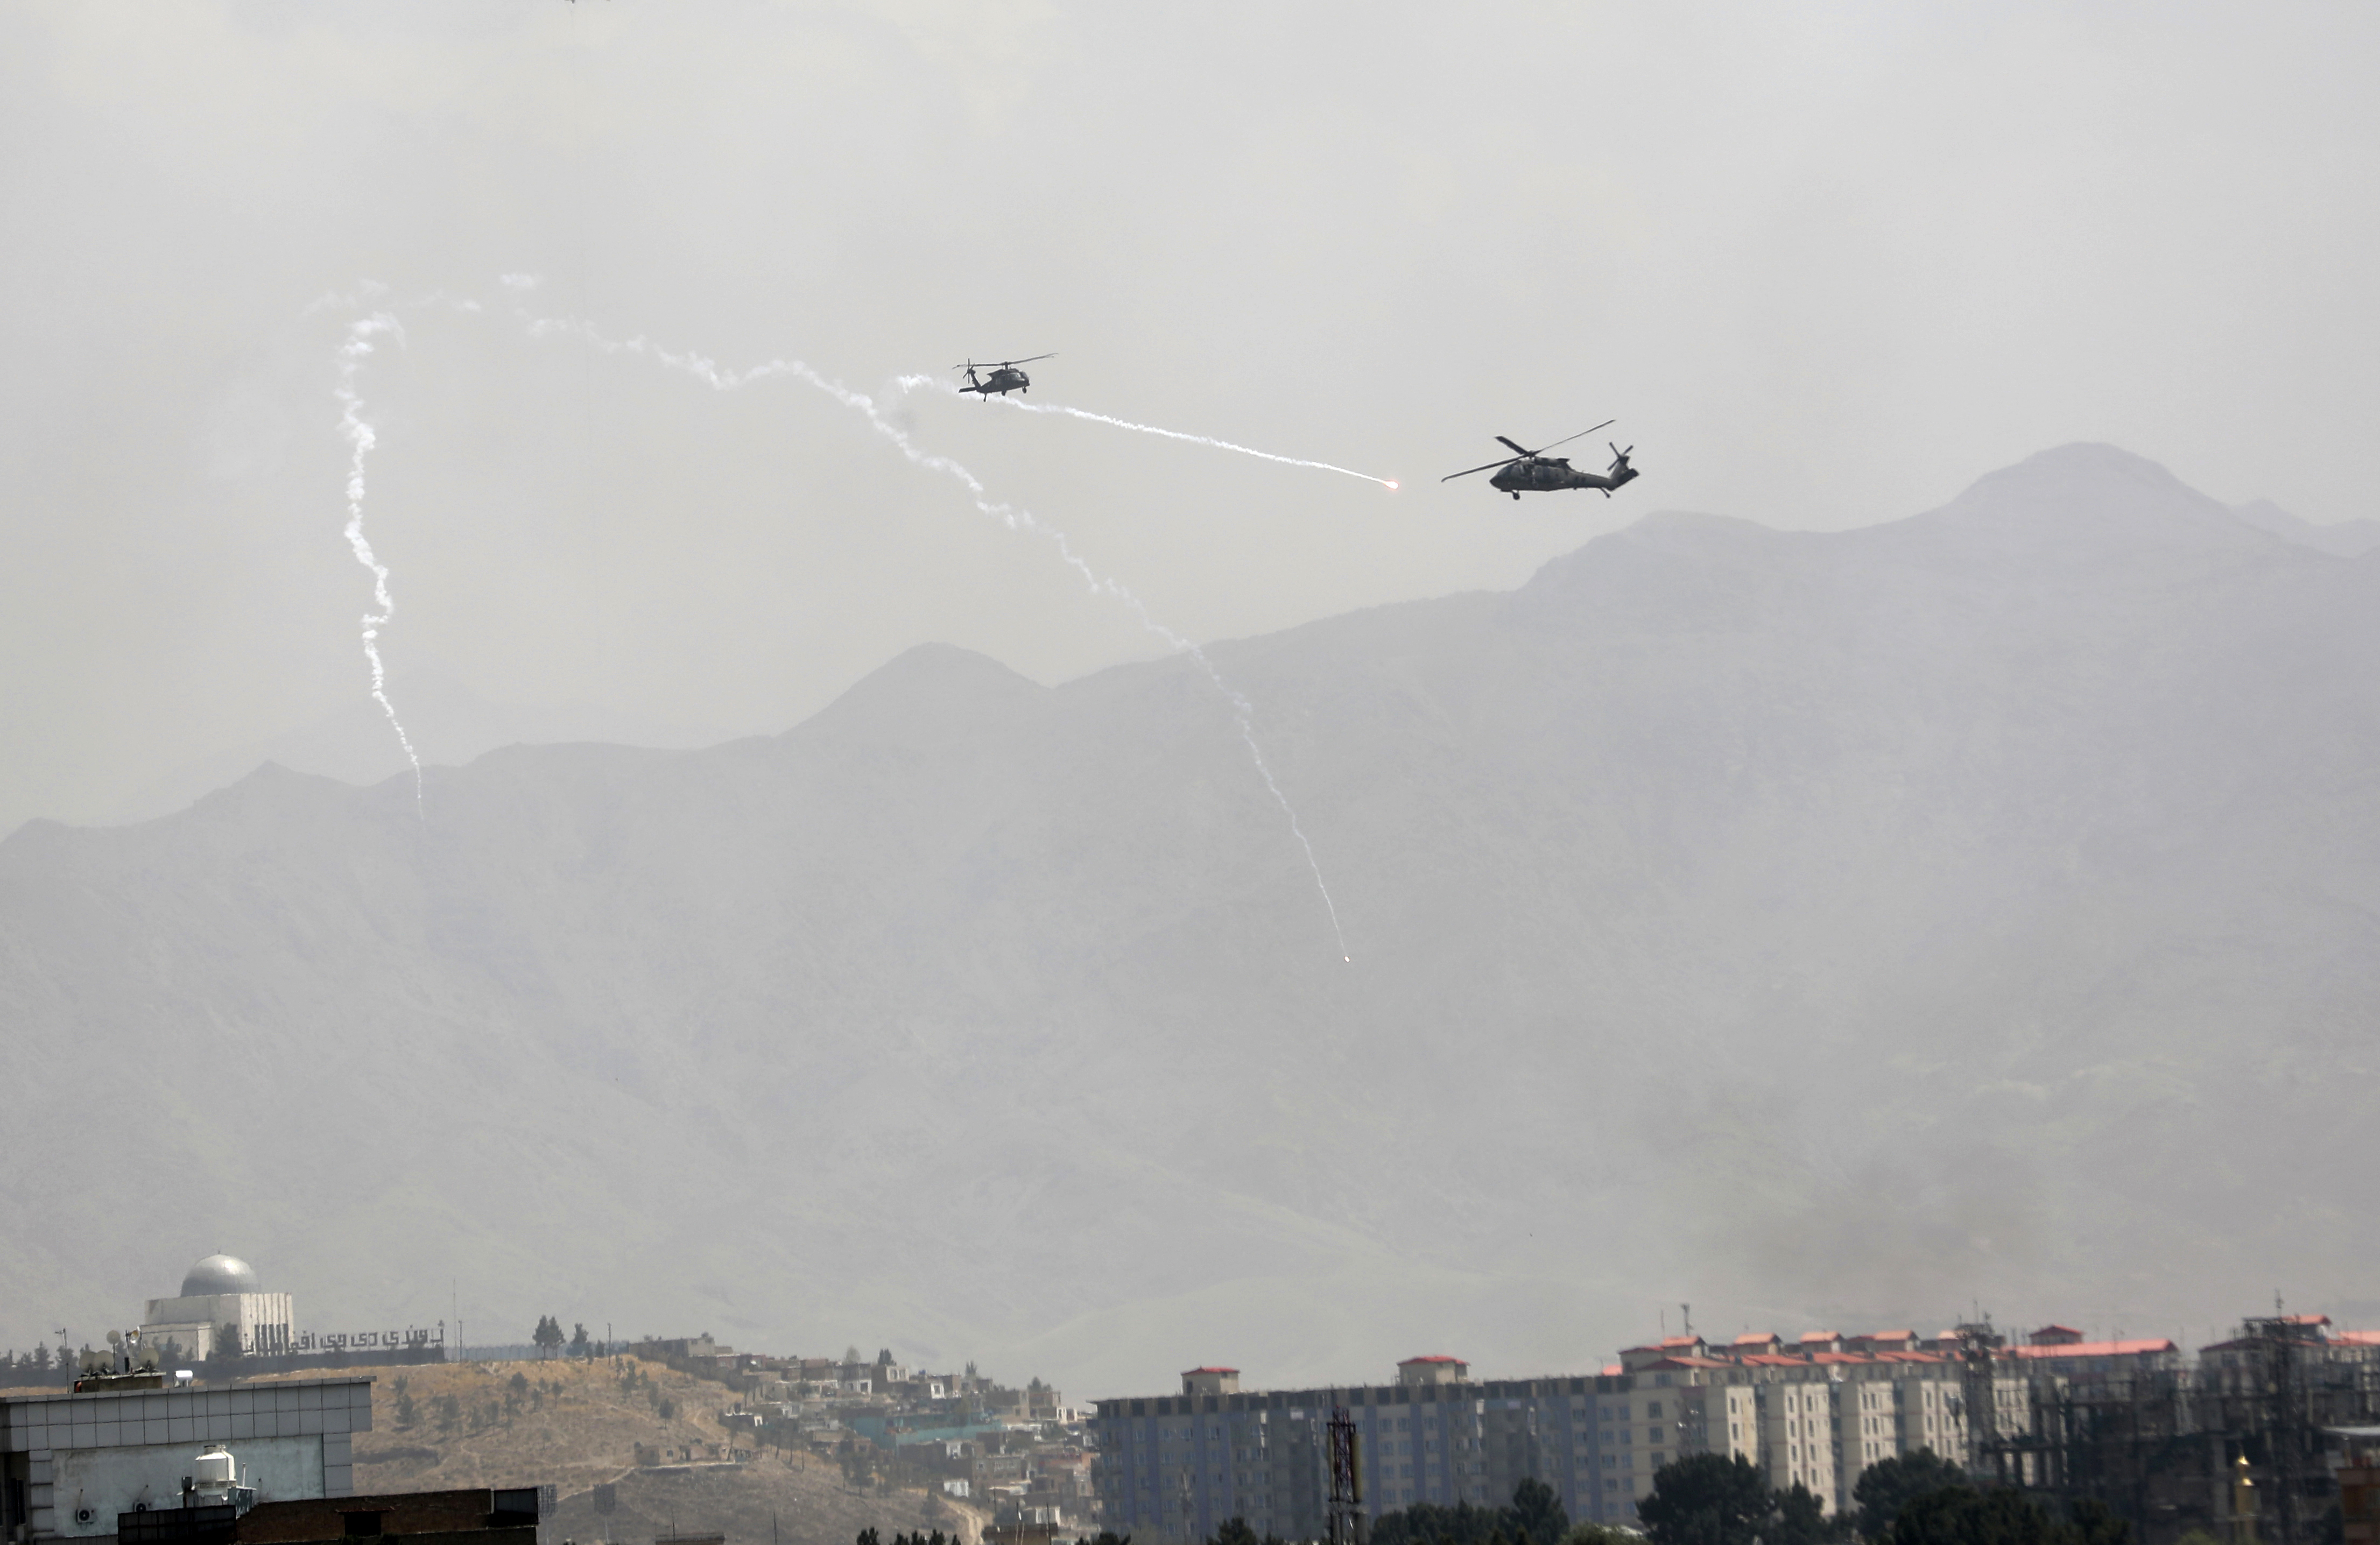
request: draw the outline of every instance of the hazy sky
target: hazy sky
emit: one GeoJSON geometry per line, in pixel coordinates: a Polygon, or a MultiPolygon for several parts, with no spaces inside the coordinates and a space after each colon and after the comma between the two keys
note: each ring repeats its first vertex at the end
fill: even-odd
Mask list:
{"type": "Polygon", "coordinates": [[[662,725],[780,730],[907,644],[947,639],[1052,680],[1160,647],[1129,613],[810,385],[774,380],[723,395],[650,362],[530,335],[509,304],[743,366],[795,358],[862,392],[965,359],[1054,351],[1033,395],[1402,479],[1404,490],[930,395],[903,409],[921,447],[958,457],[1188,636],[1247,634],[1392,599],[1515,583],[1544,559],[1650,508],[1687,506],[1814,528],[1863,524],[1940,504],[1978,474],[2062,441],[2115,441],[2226,500],[2266,495],[2315,521],[2371,514],[2380,469],[2380,303],[2374,297],[2380,16],[2370,6],[1456,4],[688,3],[685,0],[347,0],[301,5],[18,3],[0,11],[0,832],[32,815],[93,819],[169,769],[321,719],[366,689],[356,631],[370,583],[346,550],[337,347],[358,311],[314,303],[376,280],[406,332],[355,377],[376,431],[365,517],[399,607],[382,641],[396,683],[428,666],[501,703],[587,703],[662,725]],[[1509,500],[1439,475],[1615,416],[1645,476],[1621,495],[1509,500]]]}

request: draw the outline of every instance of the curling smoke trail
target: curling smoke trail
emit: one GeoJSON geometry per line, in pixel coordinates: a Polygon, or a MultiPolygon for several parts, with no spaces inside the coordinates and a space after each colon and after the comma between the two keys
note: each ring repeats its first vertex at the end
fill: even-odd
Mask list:
{"type": "MultiPolygon", "coordinates": [[[[1062,405],[1012,402],[1004,394],[992,400],[1023,412],[1061,415],[1140,432],[1218,448],[1280,464],[1326,470],[1374,482],[1392,492],[1399,488],[1397,481],[1315,460],[1279,456],[1215,438],[1144,424],[1062,405]]],[[[905,392],[926,386],[955,396],[961,395],[960,389],[936,376],[909,375],[897,378],[896,385],[905,392]]]]}
{"type": "Polygon", "coordinates": [[[371,695],[385,713],[412,768],[417,786],[417,811],[426,819],[422,763],[385,690],[385,671],[376,642],[380,628],[393,617],[394,604],[389,587],[390,570],[377,559],[364,533],[365,461],[376,443],[376,432],[363,416],[363,403],[356,390],[357,378],[365,359],[374,352],[373,337],[385,333],[402,339],[402,331],[395,316],[382,310],[351,322],[339,353],[338,379],[333,396],[342,405],[341,432],[352,449],[346,489],[348,520],[344,532],[358,563],[372,572],[374,605],[379,609],[361,618],[361,642],[370,666],[371,695]]]}
{"type": "MultiPolygon", "coordinates": [[[[1134,591],[1097,571],[1075,551],[1065,534],[1021,507],[991,500],[985,486],[968,468],[953,459],[921,449],[899,425],[887,419],[872,398],[823,375],[799,360],[774,359],[742,371],[728,370],[698,354],[667,350],[640,336],[624,341],[607,337],[581,320],[540,318],[517,312],[533,337],[568,336],[607,355],[639,355],[724,393],[759,381],[779,377],[801,380],[860,413],[914,465],[948,475],[963,484],[977,510],[1011,529],[1047,540],[1093,592],[1111,596],[1131,609],[1145,629],[1193,659],[1232,709],[1235,725],[1265,785],[1283,812],[1305,858],[1344,958],[1352,960],[1336,909],[1311,844],[1293,808],[1275,776],[1253,731],[1254,705],[1229,684],[1196,643],[1159,623],[1134,591]]],[[[508,286],[519,290],[531,286],[508,280],[508,286]]]]}

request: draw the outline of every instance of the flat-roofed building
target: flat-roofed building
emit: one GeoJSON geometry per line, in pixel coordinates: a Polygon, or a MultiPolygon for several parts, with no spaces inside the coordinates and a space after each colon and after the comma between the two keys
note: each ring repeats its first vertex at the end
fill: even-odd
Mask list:
{"type": "Polygon", "coordinates": [[[83,1392],[0,1398],[0,1537],[11,1541],[109,1539],[116,1536],[118,1515],[180,1506],[200,1449],[216,1444],[230,1450],[242,1486],[253,1488],[257,1501],[336,1498],[352,1492],[352,1433],[371,1429],[371,1380],[367,1377],[156,1388],[117,1387],[83,1392]]]}
{"type": "Polygon", "coordinates": [[[1355,1426],[1366,1513],[1375,1515],[1418,1502],[1501,1505],[1523,1478],[1536,1478],[1554,1487],[1572,1518],[1632,1519],[1639,1476],[1648,1481],[1656,1459],[1675,1454],[1676,1396],[1639,1394],[1628,1375],[1475,1381],[1461,1359],[1437,1354],[1401,1362],[1393,1383],[1262,1392],[1221,1387],[1225,1369],[1187,1372],[1182,1395],[1099,1400],[1089,1421],[1101,1527],[1152,1541],[1204,1540],[1231,1517],[1243,1517],[1259,1533],[1310,1539],[1325,1533],[1329,1486],[1325,1428],[1334,1410],[1345,1408],[1355,1426]],[[1658,1428],[1663,1442],[1639,1442],[1658,1428]]]}

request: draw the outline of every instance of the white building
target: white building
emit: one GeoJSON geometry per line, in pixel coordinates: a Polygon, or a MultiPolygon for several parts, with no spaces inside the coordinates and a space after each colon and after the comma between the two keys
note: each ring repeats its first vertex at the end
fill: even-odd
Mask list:
{"type": "Polygon", "coordinates": [[[261,1292],[257,1273],[247,1262],[220,1253],[199,1260],[187,1273],[177,1296],[148,1300],[140,1332],[144,1344],[161,1349],[169,1339],[179,1345],[183,1356],[196,1361],[215,1353],[222,1336],[236,1337],[238,1350],[261,1356],[288,1351],[294,1338],[294,1301],[290,1294],[261,1292]]]}

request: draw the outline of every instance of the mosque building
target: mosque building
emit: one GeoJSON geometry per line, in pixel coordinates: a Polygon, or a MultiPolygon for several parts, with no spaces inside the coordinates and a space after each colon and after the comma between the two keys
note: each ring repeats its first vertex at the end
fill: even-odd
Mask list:
{"type": "Polygon", "coordinates": [[[188,1271],[176,1296],[148,1300],[140,1331],[143,1344],[161,1347],[168,1339],[177,1344],[185,1356],[203,1359],[231,1343],[240,1351],[260,1356],[289,1352],[294,1339],[294,1299],[289,1294],[263,1292],[255,1270],[243,1260],[219,1252],[198,1261],[188,1271]]]}

